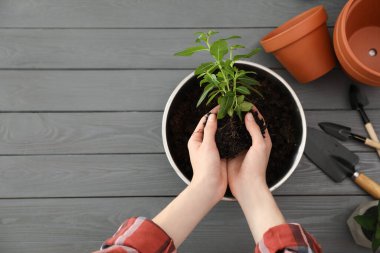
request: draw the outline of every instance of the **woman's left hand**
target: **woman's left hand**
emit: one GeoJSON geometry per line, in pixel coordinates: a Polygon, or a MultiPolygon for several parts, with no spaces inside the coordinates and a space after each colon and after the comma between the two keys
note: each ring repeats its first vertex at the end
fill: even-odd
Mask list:
{"type": "Polygon", "coordinates": [[[203,116],[197,126],[188,143],[188,147],[190,155],[190,158],[193,169],[193,177],[190,186],[202,189],[203,192],[218,201],[224,196],[227,186],[227,164],[226,159],[220,159],[219,151],[218,151],[215,140],[215,135],[217,128],[217,119],[216,115],[219,107],[216,107],[210,111],[211,114],[203,116]]]}

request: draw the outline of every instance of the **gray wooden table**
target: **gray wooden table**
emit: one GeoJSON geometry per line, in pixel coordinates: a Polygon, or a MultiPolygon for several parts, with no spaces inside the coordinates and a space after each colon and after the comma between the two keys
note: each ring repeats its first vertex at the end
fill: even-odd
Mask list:
{"type": "MultiPolygon", "coordinates": [[[[124,219],[134,215],[153,216],[176,196],[185,186],[171,168],[164,154],[160,133],[162,112],[168,96],[181,79],[206,57],[185,58],[173,57],[173,53],[188,45],[193,39],[193,32],[215,28],[225,35],[237,34],[244,37],[243,43],[254,48],[262,36],[292,16],[317,4],[324,4],[329,14],[330,29],[345,1],[263,0],[149,0],[130,1],[114,0],[0,0],[0,252],[8,253],[89,252],[98,248],[102,241],[113,233],[124,219]]],[[[353,244],[345,221],[356,206],[369,198],[349,180],[336,185],[304,157],[295,173],[274,195],[289,222],[300,222],[316,236],[327,253],[353,252],[370,252],[353,244]]],[[[308,125],[315,126],[320,121],[330,120],[352,126],[355,131],[365,134],[358,114],[350,110],[347,98],[349,79],[337,68],[324,77],[310,84],[300,85],[287,73],[271,55],[262,53],[253,60],[272,68],[289,82],[300,98],[306,112],[308,125]]],[[[202,222],[181,248],[181,252],[252,252],[253,241],[243,215],[237,203],[221,202],[202,222]]],[[[380,163],[375,153],[370,149],[349,141],[346,145],[361,157],[361,169],[380,182],[380,163]]],[[[380,89],[363,86],[371,102],[368,114],[380,132],[380,89]]]]}

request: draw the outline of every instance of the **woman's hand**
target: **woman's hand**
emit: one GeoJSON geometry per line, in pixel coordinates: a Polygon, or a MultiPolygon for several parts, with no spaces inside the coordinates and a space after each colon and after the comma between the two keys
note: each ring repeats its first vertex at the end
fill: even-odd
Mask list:
{"type": "MultiPolygon", "coordinates": [[[[256,123],[253,117],[252,113],[247,113],[245,117],[245,125],[252,138],[252,145],[249,150],[242,153],[235,158],[228,160],[227,164],[228,172],[228,182],[232,193],[237,200],[247,197],[254,191],[258,189],[257,187],[263,188],[267,188],[266,179],[266,170],[272,145],[270,137],[267,128],[265,131],[264,138],[261,132],[260,128],[256,123]]],[[[259,117],[263,118],[255,107],[254,109],[259,113],[259,117]]]]}
{"type": "Polygon", "coordinates": [[[221,159],[215,142],[215,135],[217,128],[217,121],[216,114],[219,107],[215,107],[209,114],[202,117],[190,139],[189,138],[188,146],[191,162],[193,169],[193,177],[190,186],[202,189],[203,193],[208,195],[218,201],[224,196],[227,186],[227,164],[225,159],[221,159]]]}
{"type": "Polygon", "coordinates": [[[152,220],[165,231],[173,240],[176,247],[179,247],[199,222],[225,194],[227,183],[227,177],[226,160],[221,160],[219,154],[215,141],[215,135],[217,128],[216,114],[218,110],[217,106],[209,114],[202,117],[188,143],[189,152],[193,170],[193,177],[190,185],[183,190],[171,203],[152,220]]]}

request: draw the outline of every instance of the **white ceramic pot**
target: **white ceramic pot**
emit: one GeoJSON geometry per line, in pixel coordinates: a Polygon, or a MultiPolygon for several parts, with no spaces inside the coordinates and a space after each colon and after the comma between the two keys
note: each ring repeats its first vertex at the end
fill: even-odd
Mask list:
{"type": "MultiPolygon", "coordinates": [[[[259,64],[246,61],[239,61],[236,63],[250,66],[261,70],[272,76],[279,81],[288,90],[297,106],[302,127],[302,134],[300,142],[298,148],[297,152],[294,157],[293,162],[291,166],[285,175],[274,185],[270,187],[270,190],[273,191],[282,185],[292,174],[296,168],[303,154],[305,146],[307,133],[307,127],[303,108],[297,96],[294,91],[290,86],[283,78],[273,71],[268,68],[263,66],[259,64]]],[[[193,72],[183,79],[174,90],[168,100],[164,111],[162,123],[162,136],[164,149],[168,159],[171,165],[177,174],[186,184],[190,183],[189,179],[183,174],[174,161],[168,145],[167,136],[167,124],[169,111],[173,101],[177,94],[184,85],[194,76],[194,72],[193,72]]],[[[235,200],[234,198],[224,197],[223,200],[235,200]]]]}
{"type": "Polygon", "coordinates": [[[356,208],[347,221],[347,224],[350,230],[352,236],[356,244],[357,244],[363,247],[370,248],[371,248],[372,244],[370,240],[368,240],[366,236],[365,236],[361,227],[354,219],[354,217],[358,215],[362,215],[369,209],[374,206],[378,206],[378,201],[374,200],[376,201],[371,201],[365,202],[361,204],[356,208]]]}

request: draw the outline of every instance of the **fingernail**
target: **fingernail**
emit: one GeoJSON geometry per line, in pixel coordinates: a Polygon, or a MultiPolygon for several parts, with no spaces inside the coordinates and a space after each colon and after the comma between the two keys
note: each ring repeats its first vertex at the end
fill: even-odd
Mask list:
{"type": "Polygon", "coordinates": [[[215,114],[213,113],[212,112],[209,116],[209,120],[214,121],[216,118],[215,114]]]}
{"type": "Polygon", "coordinates": [[[252,113],[248,113],[247,118],[248,121],[253,121],[253,117],[252,113]]]}

